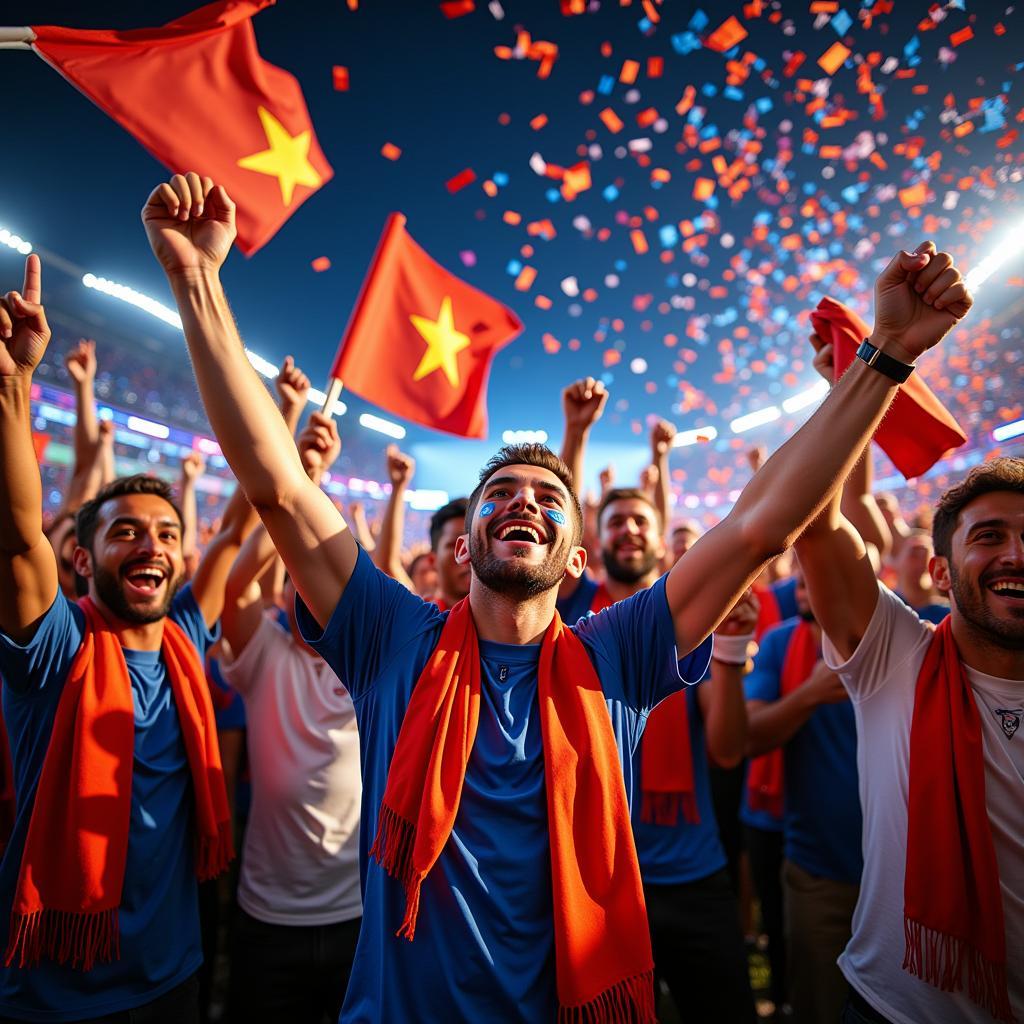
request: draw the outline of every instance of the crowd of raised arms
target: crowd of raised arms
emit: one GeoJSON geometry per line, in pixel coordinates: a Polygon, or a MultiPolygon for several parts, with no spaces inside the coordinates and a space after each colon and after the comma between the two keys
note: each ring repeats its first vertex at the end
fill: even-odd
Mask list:
{"type": "MultiPolygon", "coordinates": [[[[655,1021],[945,1024],[1024,1020],[1024,458],[982,461],[927,509],[872,492],[871,438],[916,361],[969,313],[973,300],[951,257],[928,241],[895,255],[876,281],[872,334],[820,406],[773,454],[750,450],[751,476],[728,514],[712,527],[672,516],[669,457],[676,428],[662,420],[651,429],[649,467],[635,485],[619,486],[606,471],[598,497],[580,499],[588,439],[609,398],[602,382],[586,377],[564,387],[561,454],[535,443],[502,447],[423,530],[404,520],[415,461],[392,445],[381,457],[391,492],[373,523],[360,507],[344,515],[320,484],[342,447],[334,419],[304,409],[311,382],[290,356],[276,378],[277,405],[247,361],[219,276],[235,236],[234,205],[222,186],[188,173],[157,186],[141,221],[177,304],[206,417],[238,485],[212,531],[197,516],[198,453],[183,460],[177,489],[149,474],[115,478],[112,427],[96,417],[94,382],[105,353],[82,341],[64,356],[77,405],[73,469],[48,514],[32,432],[32,382],[50,341],[41,260],[27,257],[23,287],[0,298],[0,844],[0,1021],[193,1023],[198,1021],[645,1024],[655,1021]]],[[[812,334],[815,368],[833,383],[833,345],[812,334]]],[[[150,378],[148,400],[179,410],[188,401],[150,378]]]]}

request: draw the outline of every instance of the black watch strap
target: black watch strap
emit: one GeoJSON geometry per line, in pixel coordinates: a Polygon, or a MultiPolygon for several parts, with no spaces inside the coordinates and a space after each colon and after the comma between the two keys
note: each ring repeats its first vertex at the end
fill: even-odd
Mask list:
{"type": "Polygon", "coordinates": [[[860,345],[855,355],[874,369],[898,383],[902,383],[907,380],[915,368],[913,364],[906,364],[887,355],[865,338],[860,345]]]}

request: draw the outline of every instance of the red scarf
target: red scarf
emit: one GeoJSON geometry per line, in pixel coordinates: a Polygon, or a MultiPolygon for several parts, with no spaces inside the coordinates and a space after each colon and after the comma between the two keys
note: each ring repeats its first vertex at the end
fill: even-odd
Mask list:
{"type": "Polygon", "coordinates": [[[755,627],[755,641],[759,641],[763,635],[768,629],[782,621],[782,616],[778,601],[774,591],[770,586],[764,586],[755,584],[752,589],[759,602],[759,610],[758,617],[755,627]]]}
{"type": "MultiPolygon", "coordinates": [[[[5,966],[34,967],[42,957],[85,970],[119,957],[118,915],[128,846],[134,747],[134,712],[131,685],[121,643],[89,598],[79,601],[86,618],[82,644],[72,664],[59,703],[32,810],[15,893],[5,966]]],[[[229,813],[211,703],[200,656],[182,628],[165,618],[161,651],[173,694],[193,782],[197,842],[196,873],[203,880],[224,870],[233,855],[229,813]]]]}
{"type": "MultiPolygon", "coordinates": [[[[752,810],[768,812],[778,819],[784,814],[784,756],[782,747],[750,760],[747,782],[748,803],[752,810]]],[[[789,641],[780,677],[780,699],[798,689],[809,677],[820,656],[818,640],[812,623],[802,620],[794,628],[789,641]]]]}
{"type": "MultiPolygon", "coordinates": [[[[900,472],[909,480],[922,475],[948,452],[964,444],[967,438],[957,421],[916,372],[900,388],[885,418],[876,430],[874,438],[900,472]]],[[[856,350],[864,339],[870,337],[870,330],[857,314],[838,301],[825,296],[811,315],[811,321],[815,332],[825,341],[833,344],[834,375],[837,381],[855,358],[856,350]]]]}
{"type": "MultiPolygon", "coordinates": [[[[622,1021],[654,1024],[653,965],[640,872],[631,830],[621,768],[601,684],[582,644],[556,614],[543,637],[538,667],[538,698],[541,720],[551,854],[556,972],[560,1024],[609,1024],[622,1021]]],[[[479,642],[467,599],[461,601],[450,611],[439,640],[412,693],[393,754],[371,856],[406,889],[407,909],[397,936],[414,939],[422,882],[438,859],[453,827],[478,723],[480,696],[479,642]]]]}
{"type": "Polygon", "coordinates": [[[969,998],[1002,1022],[1014,1020],[1007,989],[1007,959],[1003,910],[997,862],[986,805],[982,725],[953,635],[950,617],[945,619],[936,629],[917,678],[910,741],[907,853],[904,892],[905,970],[944,991],[963,991],[965,967],[969,998]]]}

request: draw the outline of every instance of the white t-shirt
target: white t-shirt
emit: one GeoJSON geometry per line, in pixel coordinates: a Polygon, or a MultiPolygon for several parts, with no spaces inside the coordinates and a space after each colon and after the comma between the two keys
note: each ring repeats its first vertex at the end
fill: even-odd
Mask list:
{"type": "Polygon", "coordinates": [[[238,658],[222,668],[225,678],[242,696],[246,709],[248,753],[252,783],[252,804],[245,836],[237,899],[243,910],[260,921],[284,925],[323,925],[354,919],[361,915],[358,855],[361,789],[358,731],[351,697],[329,666],[319,657],[306,651],[266,616],[238,658]]]}
{"type": "MultiPolygon", "coordinates": [[[[854,703],[857,723],[860,794],[864,817],[863,841],[864,869],[851,940],[837,962],[849,982],[881,1013],[896,1024],[993,1024],[992,1016],[963,993],[945,993],[902,969],[905,949],[903,919],[911,728],[917,677],[934,630],[881,583],[879,599],[869,627],[853,656],[844,664],[827,638],[823,638],[823,659],[840,676],[854,703]]],[[[988,676],[965,666],[982,725],[987,806],[1000,876],[1006,934],[1010,998],[1016,1018],[1024,1022],[1024,682],[988,676]]]]}

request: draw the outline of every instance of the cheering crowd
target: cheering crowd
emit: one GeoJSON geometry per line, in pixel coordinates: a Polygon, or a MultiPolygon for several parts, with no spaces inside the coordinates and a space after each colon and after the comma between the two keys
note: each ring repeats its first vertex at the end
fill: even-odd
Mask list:
{"type": "MultiPolygon", "coordinates": [[[[221,876],[241,843],[229,945],[229,1021],[653,1022],[671,1000],[683,1022],[753,1022],[741,879],[752,877],[767,938],[776,1018],[807,1022],[1008,1022],[1024,1016],[1024,733],[1024,459],[991,458],[940,497],[929,530],[872,490],[869,442],[916,361],[968,314],[973,301],[950,256],[928,242],[895,256],[876,281],[874,329],[820,407],[769,459],[751,452],[752,475],[729,514],[710,530],[671,517],[668,459],[675,428],[658,422],[651,433],[651,467],[634,487],[607,486],[596,503],[578,498],[589,436],[609,396],[591,377],[565,387],[562,455],[535,444],[503,447],[430,522],[429,537],[406,537],[403,497],[416,467],[396,448],[385,455],[392,493],[378,525],[341,514],[320,483],[341,449],[335,421],[315,412],[301,425],[309,381],[290,358],[280,370],[276,406],[247,360],[218,276],[235,236],[234,205],[224,188],[190,173],[156,187],[143,210],[143,226],[176,300],[207,419],[239,485],[211,536],[200,537],[195,500],[198,460],[186,460],[178,493],[153,476],[114,477],[110,432],[91,410],[97,355],[84,343],[65,362],[78,399],[74,474],[47,530],[30,413],[31,382],[49,341],[39,257],[28,256],[23,287],[0,300],[0,670],[6,743],[0,875],[0,1020],[198,1022],[206,1012],[221,876]]],[[[815,334],[815,367],[832,382],[834,346],[815,334]]]]}

